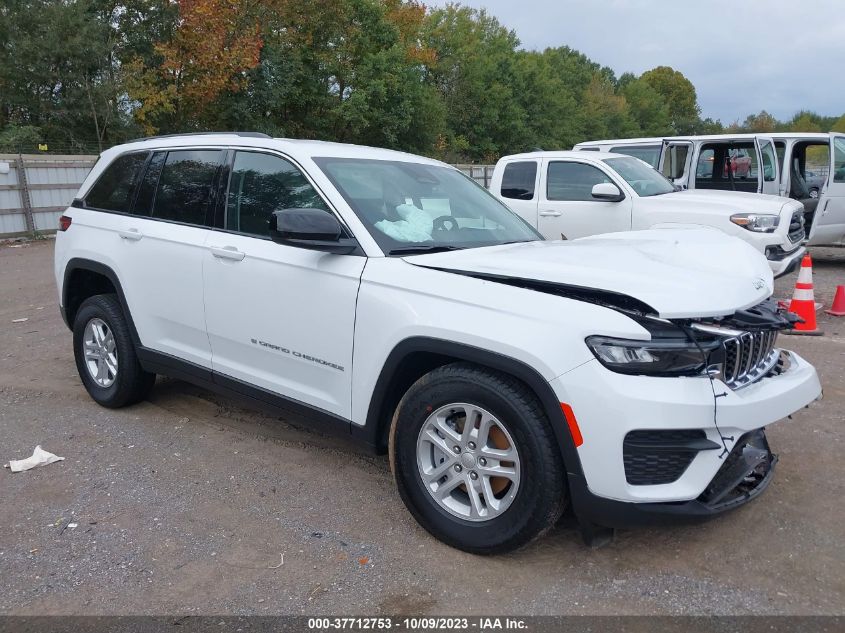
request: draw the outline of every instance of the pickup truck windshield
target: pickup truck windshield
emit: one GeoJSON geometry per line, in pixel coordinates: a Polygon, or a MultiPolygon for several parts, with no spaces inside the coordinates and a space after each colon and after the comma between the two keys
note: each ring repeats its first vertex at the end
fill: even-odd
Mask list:
{"type": "Polygon", "coordinates": [[[604,159],[604,162],[620,175],[635,191],[640,197],[647,197],[669,193],[675,191],[674,185],[661,174],[640,160],[635,158],[620,157],[604,159]]]}
{"type": "Polygon", "coordinates": [[[441,166],[412,162],[324,157],[313,159],[352,208],[385,253],[395,255],[496,245],[507,243],[540,240],[541,236],[521,218],[508,209],[485,189],[457,170],[441,166]]]}

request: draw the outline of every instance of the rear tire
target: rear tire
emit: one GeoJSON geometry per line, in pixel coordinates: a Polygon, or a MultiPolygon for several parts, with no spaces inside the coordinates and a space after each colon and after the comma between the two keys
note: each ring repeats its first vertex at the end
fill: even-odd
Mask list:
{"type": "Polygon", "coordinates": [[[549,530],[559,518],[565,506],[565,473],[552,428],[535,394],[522,383],[505,374],[464,363],[455,363],[434,370],[417,381],[402,398],[392,421],[389,440],[390,462],[401,498],[417,521],[436,538],[456,548],[476,554],[495,554],[517,549],[549,530]]]}
{"type": "Polygon", "coordinates": [[[110,408],[118,408],[136,403],[147,397],[155,381],[155,374],[144,371],[138,360],[126,318],[115,294],[91,296],[81,304],[74,319],[73,336],[74,354],[79,375],[90,396],[100,405],[110,408]]]}

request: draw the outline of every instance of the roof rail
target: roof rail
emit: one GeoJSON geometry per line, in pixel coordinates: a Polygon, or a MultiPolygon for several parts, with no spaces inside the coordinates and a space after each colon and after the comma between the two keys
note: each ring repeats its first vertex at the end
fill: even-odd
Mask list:
{"type": "Polygon", "coordinates": [[[231,135],[243,137],[262,138],[273,138],[265,133],[245,131],[227,131],[225,132],[196,132],[171,134],[143,137],[132,139],[125,142],[130,143],[158,139],[174,138],[190,136],[221,135],[231,135]]]}

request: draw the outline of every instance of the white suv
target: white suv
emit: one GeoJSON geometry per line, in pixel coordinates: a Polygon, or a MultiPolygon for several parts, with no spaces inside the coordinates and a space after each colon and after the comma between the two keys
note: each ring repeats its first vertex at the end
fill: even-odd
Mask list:
{"type": "Polygon", "coordinates": [[[712,516],[755,497],[769,483],[776,458],[769,450],[762,427],[792,414],[820,396],[816,370],[796,354],[777,348],[777,333],[792,322],[771,303],[772,275],[764,258],[743,242],[714,231],[662,230],[609,235],[567,243],[543,241],[535,230],[460,172],[437,161],[386,150],[240,133],[150,138],[105,151],[63,217],[56,244],[55,269],[62,312],[71,329],[78,372],[92,398],[106,407],[120,407],[143,399],[161,373],[268,405],[308,412],[315,425],[340,432],[378,452],[388,452],[400,495],[415,518],[438,539],[471,552],[494,553],[519,547],[551,526],[569,502],[588,542],[608,537],[608,527],[634,525],[657,517],[712,516]]]}
{"type": "Polygon", "coordinates": [[[599,233],[692,225],[714,228],[744,240],[765,256],[776,278],[797,268],[804,253],[804,206],[799,202],[775,196],[728,191],[678,191],[671,182],[640,159],[624,155],[593,151],[540,151],[503,157],[495,166],[490,186],[491,191],[548,239],[574,239],[599,233]]]}

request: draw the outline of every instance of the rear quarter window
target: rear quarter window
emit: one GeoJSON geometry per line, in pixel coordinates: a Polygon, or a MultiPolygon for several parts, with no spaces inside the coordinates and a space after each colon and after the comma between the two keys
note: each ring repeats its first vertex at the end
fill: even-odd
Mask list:
{"type": "Polygon", "coordinates": [[[140,178],[141,173],[149,152],[136,152],[119,156],[108,166],[100,176],[85,198],[85,206],[90,208],[127,213],[131,211],[133,196],[140,178]]]}

